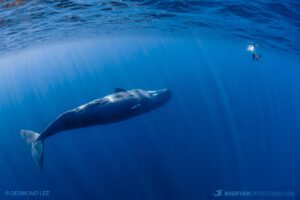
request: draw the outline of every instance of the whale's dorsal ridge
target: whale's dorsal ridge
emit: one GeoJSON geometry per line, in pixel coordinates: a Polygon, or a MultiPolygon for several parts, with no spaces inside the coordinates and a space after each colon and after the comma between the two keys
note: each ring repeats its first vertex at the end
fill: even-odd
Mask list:
{"type": "Polygon", "coordinates": [[[127,90],[122,88],[115,88],[115,91],[116,93],[121,92],[127,92],[127,90]]]}

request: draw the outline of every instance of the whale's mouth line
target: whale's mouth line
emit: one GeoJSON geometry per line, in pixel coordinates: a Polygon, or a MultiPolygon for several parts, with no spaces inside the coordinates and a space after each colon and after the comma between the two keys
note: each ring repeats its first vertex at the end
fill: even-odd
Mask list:
{"type": "Polygon", "coordinates": [[[152,95],[153,99],[155,99],[158,103],[159,101],[161,105],[163,105],[170,100],[171,96],[171,91],[168,89],[162,89],[160,90],[152,91],[152,95]]]}
{"type": "Polygon", "coordinates": [[[165,93],[169,90],[167,89],[163,89],[155,91],[155,93],[153,94],[157,95],[165,93]]]}

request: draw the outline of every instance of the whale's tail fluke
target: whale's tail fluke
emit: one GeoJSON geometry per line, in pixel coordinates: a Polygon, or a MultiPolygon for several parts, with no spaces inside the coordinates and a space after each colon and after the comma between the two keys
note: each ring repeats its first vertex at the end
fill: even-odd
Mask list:
{"type": "Polygon", "coordinates": [[[20,132],[21,136],[25,139],[26,143],[31,145],[31,153],[35,163],[40,169],[42,168],[43,160],[44,146],[43,141],[39,140],[38,138],[40,134],[37,133],[32,131],[25,130],[21,130],[20,132]]]}

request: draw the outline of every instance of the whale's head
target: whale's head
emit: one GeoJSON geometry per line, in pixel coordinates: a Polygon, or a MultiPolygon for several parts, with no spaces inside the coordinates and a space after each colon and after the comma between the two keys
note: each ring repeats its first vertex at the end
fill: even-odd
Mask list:
{"type": "Polygon", "coordinates": [[[133,99],[134,99],[135,104],[137,99],[138,103],[138,104],[132,108],[136,108],[133,110],[140,110],[138,111],[144,110],[142,111],[151,110],[157,108],[166,104],[171,98],[171,92],[169,89],[153,90],[149,91],[141,89],[132,89],[134,90],[130,90],[126,93],[133,99]]]}
{"type": "Polygon", "coordinates": [[[171,91],[168,89],[162,89],[160,90],[150,91],[146,91],[148,95],[149,101],[149,102],[154,105],[153,106],[157,107],[162,106],[168,102],[171,98],[171,91]]]}
{"type": "Polygon", "coordinates": [[[164,89],[160,90],[152,90],[148,91],[144,90],[139,90],[141,91],[140,96],[141,94],[141,103],[146,110],[151,110],[162,106],[166,104],[171,98],[171,91],[168,89],[164,89]]]}

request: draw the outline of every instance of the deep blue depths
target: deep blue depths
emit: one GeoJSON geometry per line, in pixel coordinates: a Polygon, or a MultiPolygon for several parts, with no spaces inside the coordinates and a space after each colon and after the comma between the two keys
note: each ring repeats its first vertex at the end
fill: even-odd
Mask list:
{"type": "Polygon", "coordinates": [[[205,40],[199,37],[149,37],[134,36],[124,38],[120,37],[64,43],[31,50],[2,58],[0,72],[0,199],[11,199],[3,194],[5,190],[50,190],[50,196],[44,199],[209,199],[214,198],[211,193],[218,189],[231,190],[284,190],[295,191],[298,200],[300,177],[300,103],[300,67],[299,58],[282,52],[262,50],[263,59],[257,62],[253,61],[250,54],[246,51],[243,41],[227,42],[220,40],[205,40]],[[164,107],[144,115],[122,122],[109,125],[64,132],[46,140],[45,148],[44,169],[40,172],[31,160],[30,149],[18,135],[19,129],[28,129],[40,132],[56,117],[64,111],[94,99],[113,92],[115,87],[153,89],[168,88],[172,90],[173,96],[170,102],[164,107]]]}

